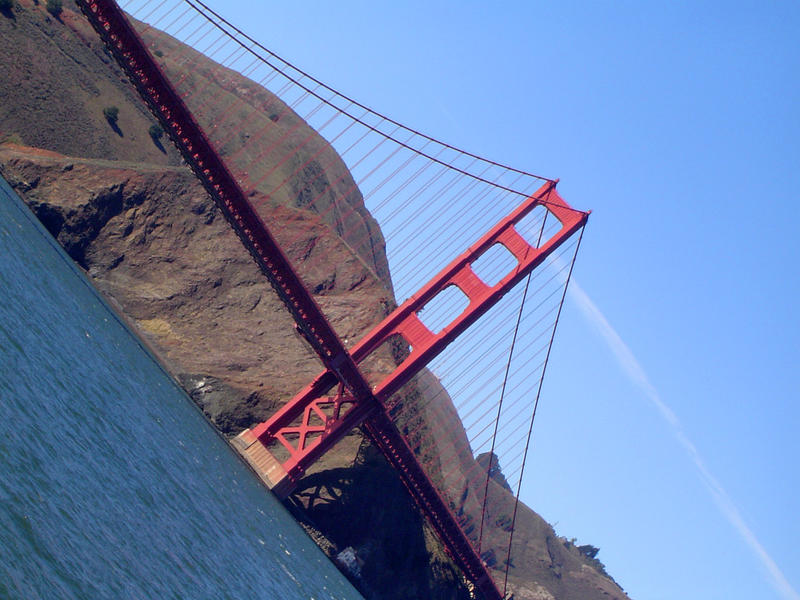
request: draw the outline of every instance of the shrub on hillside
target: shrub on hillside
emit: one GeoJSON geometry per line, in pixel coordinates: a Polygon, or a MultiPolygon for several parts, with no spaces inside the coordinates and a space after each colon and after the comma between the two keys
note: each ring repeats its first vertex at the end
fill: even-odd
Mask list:
{"type": "Polygon", "coordinates": [[[112,105],[107,107],[103,109],[103,114],[106,119],[114,126],[117,122],[119,114],[119,110],[118,107],[112,105]]]}
{"type": "Polygon", "coordinates": [[[160,141],[164,133],[163,128],[158,124],[154,124],[149,127],[148,133],[155,143],[156,142],[160,141]]]}
{"type": "Polygon", "coordinates": [[[586,545],[577,546],[578,551],[586,557],[591,559],[595,559],[599,551],[599,548],[588,544],[586,545]]]}
{"type": "Polygon", "coordinates": [[[0,144],[5,143],[9,143],[19,145],[24,145],[24,142],[19,134],[15,133],[10,133],[4,135],[0,134],[0,144]]]}
{"type": "Polygon", "coordinates": [[[46,10],[55,17],[58,18],[62,12],[63,6],[62,0],[47,0],[46,5],[46,10]]]}

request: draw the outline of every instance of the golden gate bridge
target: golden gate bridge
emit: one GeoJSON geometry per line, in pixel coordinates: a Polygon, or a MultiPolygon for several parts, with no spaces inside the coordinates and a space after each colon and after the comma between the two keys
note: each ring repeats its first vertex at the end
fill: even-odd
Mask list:
{"type": "Polygon", "coordinates": [[[506,597],[522,478],[542,383],[566,290],[588,213],[570,208],[556,190],[557,181],[489,161],[417,132],[330,88],[273,53],[198,0],[141,0],[119,4],[108,0],[78,0],[79,5],[278,294],[322,364],[322,372],[269,419],[241,433],[233,443],[277,496],[284,498],[295,489],[310,465],[358,425],[390,462],[460,568],[486,599],[506,597]],[[342,340],[262,219],[280,201],[314,210],[403,301],[388,306],[385,318],[357,341],[342,340]],[[227,72],[241,74],[259,85],[237,94],[209,93],[211,81],[227,72]],[[238,121],[264,120],[257,134],[236,146],[239,129],[225,124],[235,114],[238,121]],[[392,274],[381,260],[381,238],[369,215],[381,224],[392,274]],[[201,63],[207,56],[229,71],[204,72],[201,63]],[[156,28],[170,35],[169,41],[151,36],[156,28]],[[501,461],[505,477],[497,478],[501,461]]]}

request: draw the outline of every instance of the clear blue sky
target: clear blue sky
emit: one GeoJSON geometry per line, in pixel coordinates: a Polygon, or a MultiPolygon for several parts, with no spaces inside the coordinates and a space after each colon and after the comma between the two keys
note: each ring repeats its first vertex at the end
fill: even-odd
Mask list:
{"type": "Polygon", "coordinates": [[[800,358],[798,203],[800,184],[800,4],[793,2],[629,2],[609,3],[363,2],[342,0],[304,3],[212,2],[212,6],[273,50],[344,93],[417,129],[483,156],[561,180],[559,190],[574,207],[593,210],[559,333],[537,421],[524,498],[565,536],[595,545],[610,572],[634,599],[800,599],[800,467],[800,411],[797,382],[800,358]]]}

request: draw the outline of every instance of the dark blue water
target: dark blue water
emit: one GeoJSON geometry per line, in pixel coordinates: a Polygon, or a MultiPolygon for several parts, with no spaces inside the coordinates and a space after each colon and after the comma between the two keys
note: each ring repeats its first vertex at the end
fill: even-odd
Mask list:
{"type": "Polygon", "coordinates": [[[172,381],[119,322],[81,274],[0,177],[0,599],[90,599],[355,599],[360,597],[271,495],[261,486],[172,381]]]}

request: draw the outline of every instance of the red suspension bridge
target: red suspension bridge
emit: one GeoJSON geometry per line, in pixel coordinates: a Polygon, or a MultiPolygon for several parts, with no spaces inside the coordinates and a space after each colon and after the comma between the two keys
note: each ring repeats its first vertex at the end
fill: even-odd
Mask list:
{"type": "Polygon", "coordinates": [[[506,596],[519,494],[538,399],[566,288],[588,214],[569,207],[556,191],[556,181],[500,165],[432,139],[371,110],[319,82],[266,49],[201,2],[188,0],[136,1],[121,7],[109,0],[79,0],[79,5],[281,298],[324,367],[321,373],[268,420],[240,434],[234,444],[279,498],[291,494],[311,464],[359,424],[396,470],[457,564],[487,600],[506,596]],[[403,301],[354,345],[340,338],[260,216],[274,203],[287,201],[317,212],[403,301]],[[204,56],[258,84],[238,95],[210,94],[214,77],[202,71],[204,56]],[[263,119],[259,132],[241,145],[239,128],[227,125],[234,114],[238,123],[263,119]],[[364,205],[382,226],[393,279],[374,246],[379,238],[364,205]],[[158,45],[150,35],[156,27],[172,36],[167,49],[163,36],[158,45]],[[424,376],[429,368],[450,391],[424,376]],[[502,459],[505,476],[501,486],[495,477],[502,459]]]}

